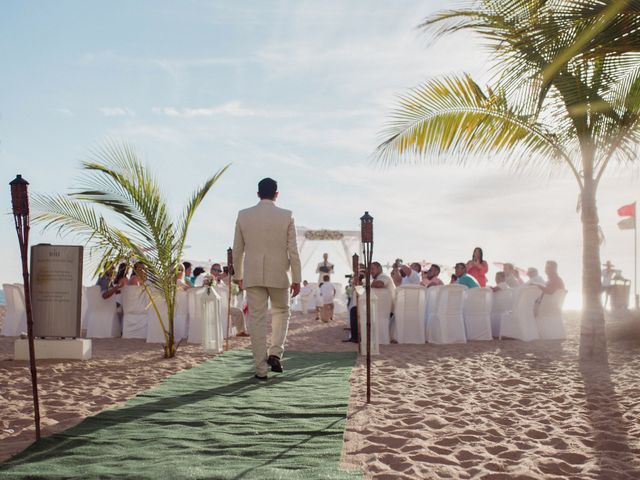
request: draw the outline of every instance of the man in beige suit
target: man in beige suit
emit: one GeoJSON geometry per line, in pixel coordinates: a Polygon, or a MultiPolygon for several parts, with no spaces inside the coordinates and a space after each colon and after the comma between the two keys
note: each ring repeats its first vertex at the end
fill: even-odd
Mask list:
{"type": "Polygon", "coordinates": [[[266,177],[258,183],[259,203],[253,207],[240,211],[237,218],[233,251],[235,267],[234,279],[239,286],[246,289],[249,314],[249,328],[256,371],[255,378],[266,381],[268,366],[275,372],[283,372],[281,363],[290,315],[289,308],[289,290],[294,297],[300,292],[301,266],[297,247],[295,226],[291,211],[279,208],[275,204],[278,194],[276,181],[266,177]],[[271,347],[267,349],[266,333],[267,329],[266,321],[269,298],[272,306],[272,326],[271,347]],[[291,284],[287,275],[291,268],[291,284]]]}

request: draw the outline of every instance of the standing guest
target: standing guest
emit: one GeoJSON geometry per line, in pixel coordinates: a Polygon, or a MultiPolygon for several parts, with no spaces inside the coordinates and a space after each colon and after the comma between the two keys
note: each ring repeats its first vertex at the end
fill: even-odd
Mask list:
{"type": "Polygon", "coordinates": [[[322,309],[321,318],[324,323],[328,322],[329,320],[333,320],[334,300],[336,292],[335,288],[331,282],[329,281],[330,279],[329,275],[324,275],[322,284],[320,288],[320,293],[322,300],[322,309]]]}
{"type": "Polygon", "coordinates": [[[107,299],[115,295],[116,307],[116,311],[118,316],[120,327],[120,331],[122,331],[123,310],[121,296],[121,290],[128,282],[127,276],[128,266],[126,263],[121,263],[118,268],[117,272],[114,277],[115,269],[112,265],[103,275],[98,278],[97,285],[100,286],[101,292],[103,299],[107,299]]]}
{"type": "Polygon", "coordinates": [[[519,273],[517,276],[517,271],[512,263],[505,263],[503,266],[503,271],[505,275],[505,281],[509,286],[511,288],[516,288],[521,285],[519,278],[519,273]]]}
{"type": "Polygon", "coordinates": [[[393,264],[391,269],[390,276],[394,283],[396,287],[401,285],[402,282],[401,267],[403,264],[403,260],[399,258],[397,258],[393,264]]]}
{"type": "Polygon", "coordinates": [[[146,280],[146,268],[143,262],[138,261],[134,264],[132,273],[129,280],[127,284],[129,285],[140,286],[144,284],[146,280]]]}
{"type": "Polygon", "coordinates": [[[204,277],[203,273],[206,272],[204,268],[200,266],[194,268],[193,272],[192,281],[193,286],[201,286],[203,285],[204,277]]]}
{"type": "Polygon", "coordinates": [[[184,272],[184,280],[186,284],[190,287],[194,286],[192,275],[193,271],[193,267],[191,263],[189,262],[183,262],[184,272]]]}
{"type": "Polygon", "coordinates": [[[467,262],[466,267],[467,274],[473,277],[481,287],[485,287],[487,282],[488,263],[483,259],[483,252],[480,247],[476,247],[473,251],[472,258],[471,260],[467,262]]]}
{"type": "Polygon", "coordinates": [[[213,263],[210,269],[210,273],[214,280],[215,285],[213,286],[219,286],[222,282],[222,278],[223,270],[220,264],[221,263],[213,263]]]}
{"type": "Polygon", "coordinates": [[[185,273],[186,273],[185,269],[184,264],[179,264],[177,270],[177,278],[176,282],[179,288],[186,290],[190,288],[191,288],[191,286],[186,280],[185,273]]]}
{"type": "Polygon", "coordinates": [[[602,288],[604,295],[604,302],[603,307],[606,308],[610,298],[613,284],[613,280],[617,271],[613,268],[614,266],[610,260],[607,260],[603,265],[604,269],[602,271],[602,288]]]}
{"type": "Polygon", "coordinates": [[[307,280],[304,280],[300,292],[300,296],[301,306],[303,314],[306,314],[308,311],[308,307],[313,299],[313,288],[309,285],[307,280]]]}
{"type": "MultiPolygon", "coordinates": [[[[359,342],[357,310],[357,295],[354,291],[350,299],[348,306],[350,326],[350,337],[342,342],[348,342],[357,343],[359,342]]],[[[365,277],[364,273],[361,271],[359,271],[358,276],[358,285],[362,285],[364,281],[365,277]]]]}
{"type": "Polygon", "coordinates": [[[506,283],[505,278],[505,273],[501,271],[495,273],[495,281],[496,285],[495,287],[491,287],[494,292],[505,290],[507,290],[511,287],[506,283]]]}
{"type": "Polygon", "coordinates": [[[316,315],[315,320],[320,320],[320,317],[323,304],[322,296],[321,292],[321,288],[324,282],[321,282],[318,286],[318,288],[314,290],[314,294],[315,308],[316,315]]]}
{"type": "Polygon", "coordinates": [[[440,273],[440,267],[436,264],[432,264],[429,269],[425,272],[422,273],[426,274],[424,275],[422,284],[428,288],[434,286],[440,286],[444,284],[438,277],[440,273]]]}
{"type": "Polygon", "coordinates": [[[395,294],[396,286],[391,277],[383,273],[382,267],[379,262],[372,262],[370,268],[372,280],[371,283],[371,288],[387,289],[390,295],[391,303],[390,321],[389,325],[391,337],[391,343],[397,343],[397,341],[393,338],[395,330],[395,318],[393,314],[395,305],[395,294]]]}
{"type": "Polygon", "coordinates": [[[410,285],[412,284],[419,285],[421,280],[418,272],[416,272],[413,268],[403,264],[400,268],[400,273],[402,278],[401,285],[410,285]]]}
{"type": "Polygon", "coordinates": [[[558,269],[557,262],[552,260],[548,260],[545,265],[545,273],[548,279],[545,285],[540,287],[545,295],[551,295],[559,290],[565,290],[565,286],[563,280],[559,277],[558,273],[558,269]]]}
{"type": "Polygon", "coordinates": [[[259,203],[253,207],[239,211],[236,223],[233,252],[235,259],[235,282],[247,292],[251,341],[255,367],[255,378],[262,381],[267,380],[267,372],[269,365],[274,372],[283,372],[281,361],[290,317],[289,302],[289,291],[294,298],[300,292],[301,274],[301,266],[296,239],[296,230],[291,211],[279,208],[274,204],[278,196],[277,182],[270,178],[265,178],[258,183],[259,203]],[[272,307],[272,323],[271,346],[267,349],[267,319],[269,299],[272,307]],[[291,283],[287,275],[291,269],[291,283]]]}
{"type": "Polygon", "coordinates": [[[466,265],[463,263],[457,263],[455,266],[455,274],[457,278],[456,283],[467,286],[469,288],[478,288],[479,285],[475,278],[469,275],[466,271],[466,265]]]}
{"type": "Polygon", "coordinates": [[[324,253],[322,262],[318,263],[316,271],[319,275],[318,283],[324,283],[324,278],[327,274],[330,277],[334,270],[334,265],[328,261],[328,253],[324,253]]]}
{"type": "Polygon", "coordinates": [[[545,285],[545,280],[539,274],[537,269],[533,267],[529,267],[527,271],[527,275],[529,279],[525,284],[526,285],[545,285]]]}

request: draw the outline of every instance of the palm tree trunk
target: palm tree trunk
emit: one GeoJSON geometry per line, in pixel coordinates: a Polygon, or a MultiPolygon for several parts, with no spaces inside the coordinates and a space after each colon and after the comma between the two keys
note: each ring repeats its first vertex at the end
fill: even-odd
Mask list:
{"type": "Polygon", "coordinates": [[[584,187],[582,193],[582,210],[581,217],[583,232],[583,267],[582,284],[583,304],[580,343],[580,360],[606,360],[607,352],[604,313],[601,298],[601,282],[599,234],[599,223],[596,202],[596,192],[597,186],[593,178],[593,173],[585,170],[584,187]]]}

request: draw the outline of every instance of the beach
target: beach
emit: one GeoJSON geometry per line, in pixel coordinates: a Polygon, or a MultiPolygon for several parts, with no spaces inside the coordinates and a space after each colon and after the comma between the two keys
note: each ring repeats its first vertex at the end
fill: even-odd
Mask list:
{"type": "MultiPolygon", "coordinates": [[[[350,378],[351,395],[342,456],[342,468],[363,470],[366,478],[380,479],[457,478],[520,478],[631,479],[640,477],[640,359],[637,354],[640,343],[637,318],[609,324],[609,365],[581,365],[577,357],[579,325],[578,313],[566,313],[567,341],[507,341],[475,342],[459,345],[381,345],[381,355],[373,357],[372,404],[365,404],[365,361],[360,357],[350,378]]],[[[89,361],[38,361],[43,436],[58,432],[159,383],[168,376],[214,357],[195,345],[181,346],[175,359],[162,360],[159,346],[132,339],[96,339],[93,343],[94,358],[89,361]]],[[[0,459],[7,459],[33,442],[31,386],[27,362],[11,361],[13,339],[0,338],[0,373],[2,380],[0,411],[0,459]]],[[[346,336],[344,318],[327,325],[295,313],[290,326],[287,345],[289,351],[354,351],[356,345],[340,342],[346,336]]],[[[248,339],[232,339],[231,348],[247,347],[248,339]]]]}

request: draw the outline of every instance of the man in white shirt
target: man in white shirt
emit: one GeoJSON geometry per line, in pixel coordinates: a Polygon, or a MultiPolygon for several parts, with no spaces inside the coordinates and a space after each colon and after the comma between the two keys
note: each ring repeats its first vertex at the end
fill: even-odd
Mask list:
{"type": "Polygon", "coordinates": [[[396,286],[391,277],[383,273],[382,265],[378,262],[372,262],[371,267],[371,275],[372,279],[371,283],[371,287],[375,289],[378,288],[386,288],[389,292],[391,300],[391,314],[389,328],[390,326],[391,343],[397,343],[394,337],[395,327],[395,320],[393,316],[395,301],[395,294],[396,286]]]}
{"type": "Polygon", "coordinates": [[[543,277],[540,276],[537,269],[533,267],[529,267],[527,271],[527,275],[530,279],[524,284],[527,285],[545,285],[546,283],[543,277]]]}
{"type": "Polygon", "coordinates": [[[410,267],[406,265],[400,266],[400,273],[402,278],[401,285],[419,285],[421,282],[421,278],[419,273],[421,269],[421,265],[417,263],[413,263],[410,267]],[[414,266],[417,266],[417,272],[416,270],[414,266]]]}
{"type": "Polygon", "coordinates": [[[328,254],[324,252],[323,257],[323,262],[318,263],[316,271],[319,275],[318,282],[319,284],[324,282],[324,276],[329,274],[329,278],[334,271],[334,265],[328,261],[328,254]]]}
{"type": "Polygon", "coordinates": [[[322,300],[321,320],[326,323],[330,320],[333,320],[334,300],[336,292],[335,288],[331,282],[329,281],[330,279],[329,275],[324,275],[323,282],[320,287],[320,291],[322,300]]]}

